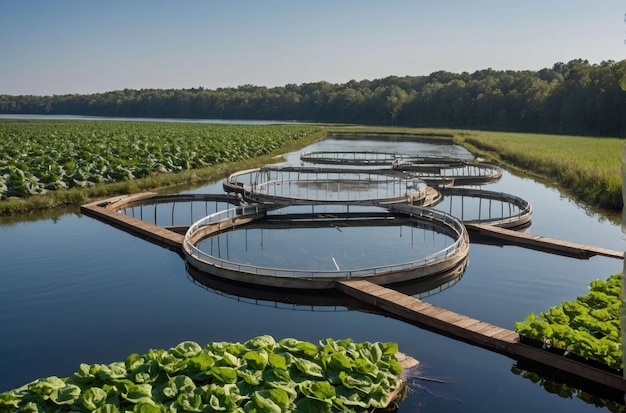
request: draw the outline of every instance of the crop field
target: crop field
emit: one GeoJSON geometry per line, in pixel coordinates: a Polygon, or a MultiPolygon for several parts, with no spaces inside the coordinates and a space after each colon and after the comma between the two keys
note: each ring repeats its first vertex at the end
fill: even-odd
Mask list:
{"type": "Polygon", "coordinates": [[[484,151],[488,152],[505,162],[550,178],[571,191],[582,200],[607,209],[617,211],[622,209],[621,176],[621,153],[626,141],[615,138],[601,138],[492,132],[468,132],[458,135],[462,141],[484,151]]]}
{"type": "Polygon", "coordinates": [[[11,197],[21,197],[77,187],[86,187],[101,183],[125,181],[152,175],[200,168],[221,163],[238,161],[270,153],[288,143],[320,131],[318,127],[307,125],[226,125],[191,123],[108,121],[72,121],[10,120],[0,120],[0,153],[4,154],[0,160],[0,199],[11,197]]]}

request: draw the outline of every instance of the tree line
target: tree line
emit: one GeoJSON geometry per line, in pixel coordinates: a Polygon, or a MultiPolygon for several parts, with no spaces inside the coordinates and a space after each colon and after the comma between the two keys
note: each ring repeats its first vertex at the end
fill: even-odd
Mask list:
{"type": "Polygon", "coordinates": [[[577,59],[537,71],[518,71],[485,69],[470,73],[434,72],[427,76],[393,76],[372,80],[351,81],[341,84],[332,84],[326,81],[271,87],[245,85],[234,88],[150,89],[133,90],[129,89],[95,94],[74,94],[47,96],[19,95],[0,95],[0,114],[53,114],[131,117],[274,120],[283,120],[419,127],[435,127],[595,136],[626,137],[626,93],[620,85],[626,86],[626,61],[605,61],[599,64],[590,64],[587,60],[577,59]]]}

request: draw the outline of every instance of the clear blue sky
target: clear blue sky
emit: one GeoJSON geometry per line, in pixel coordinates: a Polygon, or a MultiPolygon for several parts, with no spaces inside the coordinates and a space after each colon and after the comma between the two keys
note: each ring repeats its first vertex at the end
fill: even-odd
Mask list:
{"type": "Polygon", "coordinates": [[[419,76],[442,70],[458,73],[490,68],[498,70],[537,70],[577,58],[587,59],[591,63],[626,59],[624,12],[626,8],[625,0],[464,0],[324,0],[308,1],[286,0],[192,0],[179,1],[115,0],[0,0],[0,94],[27,94],[44,95],[149,88],[235,87],[246,84],[272,87],[293,83],[298,84],[325,80],[332,83],[397,76],[419,76]]]}

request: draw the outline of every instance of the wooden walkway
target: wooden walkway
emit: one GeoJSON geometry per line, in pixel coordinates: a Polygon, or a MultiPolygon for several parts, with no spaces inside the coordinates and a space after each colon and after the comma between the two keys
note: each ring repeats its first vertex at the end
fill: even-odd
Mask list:
{"type": "Polygon", "coordinates": [[[397,291],[363,280],[337,282],[337,288],[348,295],[375,306],[405,321],[418,324],[434,331],[456,339],[513,357],[531,360],[561,371],[568,375],[576,376],[583,379],[621,391],[626,391],[626,381],[623,377],[553,353],[521,343],[516,332],[509,330],[432,305],[410,296],[405,295],[397,291]]]}
{"type": "Polygon", "coordinates": [[[521,232],[502,228],[490,225],[465,223],[465,225],[470,233],[476,232],[482,235],[502,240],[508,243],[525,247],[553,253],[562,254],[583,258],[588,258],[592,256],[599,255],[613,258],[624,259],[624,251],[618,251],[560,240],[521,232]]]}
{"type": "Polygon", "coordinates": [[[113,209],[106,208],[102,201],[99,201],[81,206],[81,212],[86,215],[103,221],[141,238],[182,254],[182,247],[184,239],[184,235],[172,231],[163,227],[152,224],[133,217],[122,214],[113,209]]]}

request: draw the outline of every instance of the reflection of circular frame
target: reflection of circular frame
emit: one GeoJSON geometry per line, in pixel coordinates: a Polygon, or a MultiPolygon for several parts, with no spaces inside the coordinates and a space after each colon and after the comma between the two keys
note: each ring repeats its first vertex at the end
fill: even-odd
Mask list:
{"type": "MultiPolygon", "coordinates": [[[[377,307],[369,305],[361,300],[356,299],[337,290],[279,289],[231,281],[210,275],[187,265],[186,268],[188,277],[192,282],[209,291],[222,296],[250,304],[288,310],[329,312],[338,311],[361,310],[372,312],[380,311],[377,307]]],[[[390,286],[395,290],[407,295],[420,299],[438,294],[454,286],[462,279],[467,263],[467,258],[451,269],[435,276],[394,284],[390,286]]]]}
{"type": "MultiPolygon", "coordinates": [[[[267,217],[268,207],[258,204],[232,208],[209,215],[190,226],[185,236],[183,244],[183,252],[188,265],[200,271],[232,281],[281,288],[304,289],[327,289],[334,288],[337,281],[362,279],[383,285],[399,283],[428,277],[445,272],[455,267],[467,258],[469,247],[469,237],[463,224],[456,218],[448,214],[431,209],[407,205],[393,205],[385,208],[390,217],[400,217],[413,221],[419,225],[426,225],[433,230],[451,237],[454,241],[450,246],[427,256],[412,261],[382,266],[348,270],[320,271],[263,267],[231,261],[207,253],[197,248],[200,242],[218,234],[246,224],[253,226],[257,223],[262,223],[267,217]]],[[[292,222],[301,224],[307,214],[298,214],[292,222]]],[[[314,220],[319,217],[314,211],[315,205],[311,204],[312,211],[309,220],[314,220]]],[[[380,222],[380,215],[371,216],[372,222],[380,222]]],[[[329,226],[328,219],[319,220],[320,225],[329,226]]],[[[359,219],[367,219],[367,212],[360,214],[359,219]]],[[[289,217],[282,216],[283,222],[289,222],[289,217]]],[[[355,213],[346,213],[347,217],[355,213]]]]}

